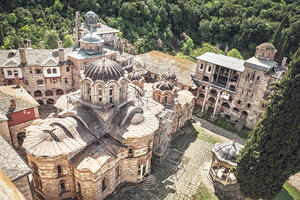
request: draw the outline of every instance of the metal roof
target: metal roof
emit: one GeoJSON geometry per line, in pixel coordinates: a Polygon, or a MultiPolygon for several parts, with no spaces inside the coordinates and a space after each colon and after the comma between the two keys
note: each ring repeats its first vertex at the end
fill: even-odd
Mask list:
{"type": "Polygon", "coordinates": [[[218,65],[231,69],[238,71],[243,72],[245,67],[244,66],[244,62],[246,61],[236,58],[232,57],[214,53],[210,52],[207,52],[197,57],[198,60],[200,60],[218,65]]]}

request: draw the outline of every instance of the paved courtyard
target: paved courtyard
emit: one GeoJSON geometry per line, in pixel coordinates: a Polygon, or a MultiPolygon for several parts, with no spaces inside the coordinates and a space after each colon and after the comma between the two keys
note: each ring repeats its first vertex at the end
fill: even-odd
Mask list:
{"type": "Polygon", "coordinates": [[[213,191],[213,187],[210,184],[206,176],[211,162],[211,149],[216,142],[229,141],[225,137],[217,135],[202,127],[200,122],[198,122],[193,124],[195,128],[192,126],[182,129],[183,130],[172,143],[167,158],[159,164],[154,164],[152,167],[152,173],[156,178],[156,184],[152,185],[149,183],[142,183],[137,186],[129,186],[122,189],[118,190],[117,195],[112,198],[114,200],[161,200],[163,199],[170,200],[192,199],[192,196],[196,193],[199,186],[201,184],[213,191]],[[195,134],[195,129],[199,131],[199,135],[195,134]]]}

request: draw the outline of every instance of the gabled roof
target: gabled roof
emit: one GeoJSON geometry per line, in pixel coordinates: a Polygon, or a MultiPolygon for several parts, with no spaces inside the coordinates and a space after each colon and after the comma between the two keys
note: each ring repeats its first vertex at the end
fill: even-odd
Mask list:
{"type": "Polygon", "coordinates": [[[157,51],[152,51],[147,53],[139,55],[135,57],[136,65],[139,69],[138,65],[142,65],[141,68],[142,68],[153,73],[158,74],[160,75],[169,71],[176,74],[178,78],[178,82],[188,86],[192,86],[193,84],[190,75],[195,73],[196,67],[197,64],[193,62],[179,58],[157,51]]]}
{"type": "Polygon", "coordinates": [[[16,103],[16,108],[11,112],[15,112],[23,110],[34,107],[39,106],[39,104],[22,86],[18,88],[17,89],[15,85],[11,85],[7,86],[0,86],[0,101],[1,99],[0,108],[0,121],[3,120],[7,120],[7,118],[1,118],[1,116],[4,116],[10,111],[11,99],[15,99],[16,103]]]}
{"type": "Polygon", "coordinates": [[[32,171],[24,161],[13,148],[11,145],[6,142],[4,138],[0,135],[0,144],[1,148],[0,155],[0,168],[12,182],[27,175],[32,171]]]}
{"type": "Polygon", "coordinates": [[[223,55],[210,52],[207,52],[197,57],[197,60],[200,60],[218,65],[231,69],[241,72],[245,71],[244,70],[244,63],[245,61],[240,59],[228,56],[223,55]]]}
{"type": "Polygon", "coordinates": [[[46,60],[40,65],[43,66],[57,66],[58,62],[58,61],[53,58],[50,58],[46,60]]]}
{"type": "Polygon", "coordinates": [[[4,66],[9,67],[14,67],[18,65],[20,63],[18,62],[13,58],[9,60],[4,64],[4,66]]]}

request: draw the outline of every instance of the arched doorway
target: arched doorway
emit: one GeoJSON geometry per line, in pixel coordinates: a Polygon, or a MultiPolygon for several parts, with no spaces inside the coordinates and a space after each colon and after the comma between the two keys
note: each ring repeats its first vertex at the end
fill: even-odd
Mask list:
{"type": "Polygon", "coordinates": [[[246,121],[248,114],[246,111],[242,111],[241,116],[241,120],[246,121]]]}
{"type": "Polygon", "coordinates": [[[47,104],[51,104],[49,105],[54,104],[54,100],[52,99],[47,99],[47,104]]]}
{"type": "Polygon", "coordinates": [[[45,95],[48,96],[53,96],[53,91],[51,90],[46,90],[45,95]]]}
{"type": "Polygon", "coordinates": [[[43,100],[40,99],[36,101],[41,105],[45,105],[44,104],[43,100]]]}
{"type": "Polygon", "coordinates": [[[23,141],[24,143],[24,138],[26,137],[25,132],[21,132],[17,134],[18,147],[22,147],[23,141]]]}
{"type": "Polygon", "coordinates": [[[34,97],[41,97],[42,96],[42,92],[40,90],[36,90],[35,92],[34,90],[34,97]]]}
{"type": "Polygon", "coordinates": [[[62,89],[57,89],[56,91],[56,95],[63,95],[64,93],[62,89]]]}

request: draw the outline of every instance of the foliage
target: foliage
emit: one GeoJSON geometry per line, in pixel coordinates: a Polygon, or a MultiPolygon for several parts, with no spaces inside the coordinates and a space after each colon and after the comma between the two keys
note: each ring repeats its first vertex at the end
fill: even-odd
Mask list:
{"type": "Polygon", "coordinates": [[[205,200],[217,200],[218,198],[202,183],[201,183],[196,192],[194,195],[192,195],[191,199],[194,200],[200,200],[198,199],[205,200]]]}
{"type": "Polygon", "coordinates": [[[58,42],[58,36],[55,30],[49,30],[51,31],[47,31],[45,34],[45,47],[48,49],[54,49],[58,47],[57,40],[58,42]]]}
{"type": "Polygon", "coordinates": [[[64,36],[63,43],[63,47],[65,48],[74,46],[74,41],[72,37],[73,36],[68,34],[64,36]]]}
{"type": "Polygon", "coordinates": [[[295,188],[288,183],[285,183],[281,191],[276,197],[274,200],[296,200],[300,199],[300,191],[295,188]]]}
{"type": "Polygon", "coordinates": [[[283,36],[279,45],[275,45],[281,55],[290,57],[297,49],[299,44],[300,16],[300,8],[297,1],[287,0],[278,1],[266,0],[247,0],[241,1],[227,0],[221,1],[215,0],[209,1],[185,0],[158,0],[113,0],[109,1],[101,0],[83,0],[79,1],[57,0],[46,1],[42,0],[33,0],[27,1],[11,0],[2,2],[0,6],[0,47],[17,48],[21,46],[23,39],[30,39],[34,48],[39,46],[39,42],[44,39],[45,31],[56,30],[60,41],[68,34],[72,34],[74,24],[74,15],[77,10],[81,12],[81,19],[87,11],[92,10],[108,25],[120,30],[122,36],[128,40],[141,53],[151,50],[161,50],[169,52],[181,50],[180,37],[184,31],[191,39],[183,50],[185,54],[192,52],[189,47],[192,40],[195,47],[207,42],[214,45],[220,43],[222,50],[227,45],[231,48],[237,48],[245,58],[252,56],[257,45],[270,40],[278,28],[282,27],[278,32],[283,36]],[[4,42],[7,37],[10,41],[10,45],[4,47],[4,42]],[[286,15],[286,21],[281,27],[281,22],[286,15]],[[160,38],[162,42],[158,45],[157,40],[160,38]]]}
{"type": "Polygon", "coordinates": [[[255,199],[261,198],[268,199],[274,198],[280,191],[283,185],[289,177],[300,170],[300,135],[299,133],[300,125],[300,53],[300,47],[294,56],[288,71],[280,82],[273,84],[273,92],[270,99],[266,104],[266,111],[258,122],[254,130],[250,134],[245,147],[241,152],[239,156],[237,170],[237,179],[240,185],[241,191],[248,197],[255,199]]]}
{"type": "Polygon", "coordinates": [[[237,49],[234,48],[230,50],[227,55],[235,58],[243,59],[243,58],[240,53],[237,49]]]}
{"type": "MultiPolygon", "coordinates": [[[[212,44],[208,43],[202,43],[204,44],[200,47],[199,47],[192,52],[191,55],[192,57],[196,58],[196,57],[201,55],[207,52],[215,52],[215,48],[212,44]]],[[[223,52],[220,48],[218,51],[218,54],[223,54],[223,52]]]]}
{"type": "Polygon", "coordinates": [[[189,37],[188,38],[184,43],[181,49],[182,51],[185,55],[189,55],[192,50],[193,50],[194,46],[193,40],[189,37]]]}

